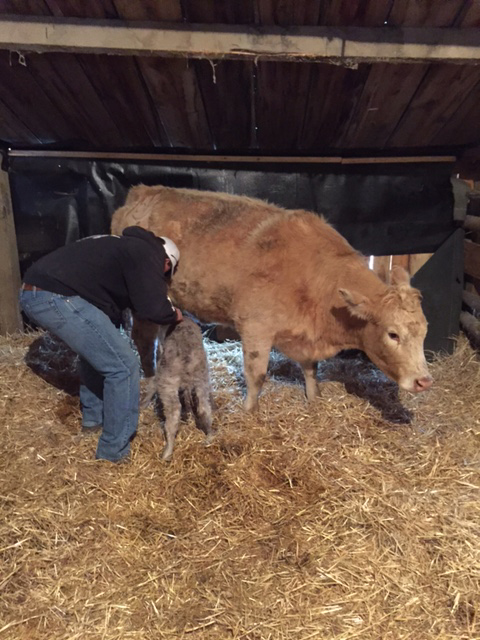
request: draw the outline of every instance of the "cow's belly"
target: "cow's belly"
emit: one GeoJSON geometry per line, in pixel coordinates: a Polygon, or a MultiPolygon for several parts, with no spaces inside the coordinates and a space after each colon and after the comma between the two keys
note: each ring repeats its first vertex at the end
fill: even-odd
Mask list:
{"type": "Polygon", "coordinates": [[[188,281],[180,277],[172,283],[171,296],[175,305],[193,314],[200,320],[205,322],[220,323],[233,326],[232,315],[233,295],[233,291],[229,286],[218,284],[212,287],[207,285],[203,282],[192,280],[188,281]]]}
{"type": "Polygon", "coordinates": [[[317,340],[312,340],[307,337],[305,333],[297,333],[288,330],[277,332],[274,342],[274,346],[288,357],[293,360],[300,362],[317,361],[326,359],[335,355],[339,350],[337,347],[317,340]]]}

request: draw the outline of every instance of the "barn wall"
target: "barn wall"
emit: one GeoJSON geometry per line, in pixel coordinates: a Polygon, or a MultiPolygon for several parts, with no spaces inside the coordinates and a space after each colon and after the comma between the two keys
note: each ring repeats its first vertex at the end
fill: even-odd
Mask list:
{"type": "MultiPolygon", "coordinates": [[[[287,208],[303,208],[321,213],[360,251],[368,255],[400,255],[408,253],[433,253],[445,246],[455,234],[450,164],[419,164],[347,166],[330,165],[292,166],[196,166],[139,164],[80,160],[24,158],[12,158],[10,172],[16,229],[22,271],[40,256],[62,245],[91,234],[108,233],[112,212],[124,202],[128,189],[139,182],[226,192],[258,197],[287,208]]],[[[452,258],[459,252],[453,251],[441,260],[427,263],[414,278],[420,283],[424,282],[424,309],[429,323],[428,348],[434,351],[451,350],[454,343],[448,338],[458,333],[462,286],[458,276],[457,261],[452,258]],[[431,300],[430,287],[435,289],[435,298],[431,300]]]]}
{"type": "Polygon", "coordinates": [[[456,230],[453,218],[453,198],[450,178],[452,167],[448,164],[354,165],[299,165],[268,165],[188,166],[177,163],[172,166],[68,159],[11,158],[10,177],[18,245],[22,271],[34,260],[57,247],[87,235],[108,232],[110,219],[114,210],[123,203],[130,186],[140,183],[221,191],[261,198],[287,208],[303,208],[321,213],[360,251],[368,255],[419,253],[433,253],[456,230]]]}

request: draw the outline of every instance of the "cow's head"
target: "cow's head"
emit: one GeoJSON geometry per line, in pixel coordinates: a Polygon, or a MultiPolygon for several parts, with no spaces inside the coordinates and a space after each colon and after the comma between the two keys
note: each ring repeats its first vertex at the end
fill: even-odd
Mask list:
{"type": "Polygon", "coordinates": [[[392,275],[392,282],[381,295],[377,295],[371,299],[353,290],[341,289],[340,293],[346,303],[348,311],[353,318],[363,320],[361,334],[362,348],[373,362],[402,388],[414,393],[425,391],[432,385],[433,380],[429,374],[423,348],[424,341],[427,330],[427,323],[421,307],[421,293],[409,285],[409,277],[405,270],[397,268],[392,275]]]}

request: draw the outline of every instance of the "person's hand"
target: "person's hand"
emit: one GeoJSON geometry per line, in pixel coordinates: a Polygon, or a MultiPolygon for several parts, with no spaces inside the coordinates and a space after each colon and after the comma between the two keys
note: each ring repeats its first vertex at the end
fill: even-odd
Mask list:
{"type": "Polygon", "coordinates": [[[183,319],[183,315],[180,309],[176,308],[175,307],[176,315],[176,322],[178,323],[182,321],[183,319]]]}

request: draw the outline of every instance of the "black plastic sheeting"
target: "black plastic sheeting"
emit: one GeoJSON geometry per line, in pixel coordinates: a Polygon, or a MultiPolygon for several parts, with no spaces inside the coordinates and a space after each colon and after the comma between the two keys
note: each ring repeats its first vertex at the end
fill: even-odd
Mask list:
{"type": "Polygon", "coordinates": [[[453,194],[450,180],[452,165],[448,163],[340,165],[336,164],[289,165],[244,163],[223,165],[214,163],[189,165],[173,161],[169,165],[149,162],[139,163],[67,159],[14,157],[9,159],[9,171],[15,222],[22,273],[36,259],[62,245],[92,234],[108,233],[112,212],[124,203],[128,189],[139,183],[225,192],[259,198],[289,209],[307,209],[323,214],[356,249],[367,255],[381,255],[434,252],[456,230],[453,218],[453,194]]]}
{"type": "Polygon", "coordinates": [[[460,328],[459,322],[462,305],[464,266],[464,230],[459,228],[450,236],[428,261],[412,278],[412,285],[422,291],[422,307],[428,322],[428,331],[424,345],[427,351],[453,353],[455,345],[454,337],[458,335],[460,328]]]}

